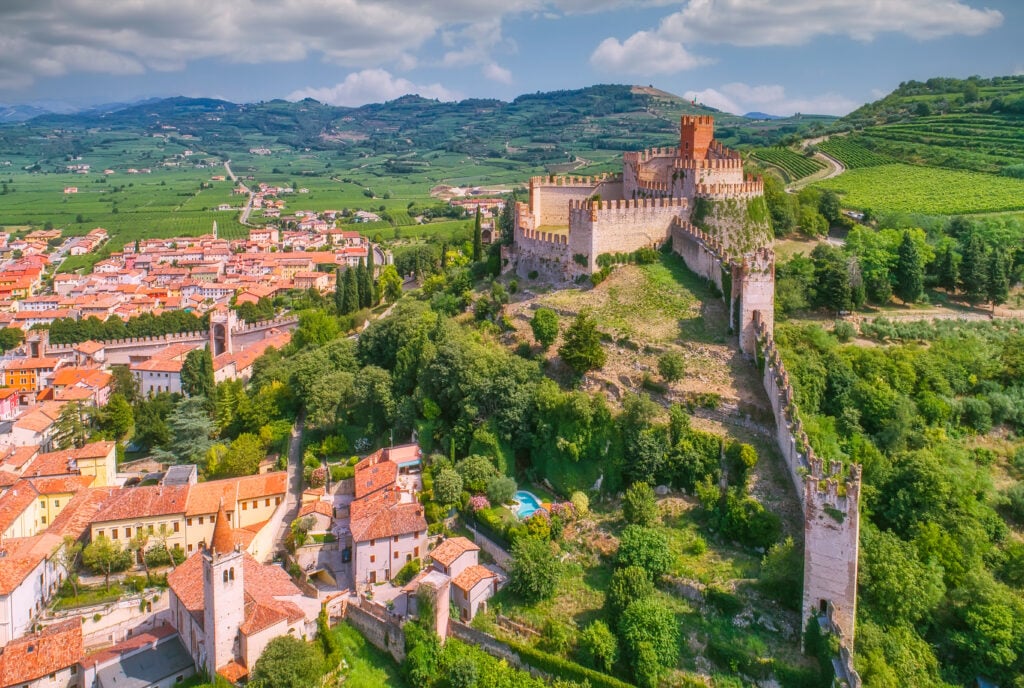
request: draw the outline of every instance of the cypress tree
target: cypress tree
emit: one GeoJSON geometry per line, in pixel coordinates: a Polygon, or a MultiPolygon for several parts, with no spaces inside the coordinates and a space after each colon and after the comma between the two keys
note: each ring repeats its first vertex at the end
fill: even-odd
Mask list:
{"type": "Polygon", "coordinates": [[[377,303],[378,299],[376,294],[375,283],[374,251],[372,246],[368,247],[367,266],[367,288],[369,296],[369,302],[367,305],[371,307],[377,303]]]}
{"type": "Polygon", "coordinates": [[[994,310],[996,305],[1004,303],[1009,295],[1010,282],[1006,259],[1002,251],[997,248],[991,252],[988,269],[988,278],[986,286],[986,295],[994,310]]]}
{"type": "Polygon", "coordinates": [[[959,262],[956,255],[953,250],[951,245],[947,244],[944,252],[939,260],[938,271],[938,284],[952,294],[956,289],[959,277],[959,262]]]}
{"type": "Polygon", "coordinates": [[[356,280],[356,270],[349,268],[345,270],[343,303],[342,314],[348,314],[354,312],[359,309],[359,297],[358,286],[356,280]]]}
{"type": "Polygon", "coordinates": [[[921,257],[916,245],[911,238],[909,232],[904,232],[902,241],[898,248],[898,255],[895,270],[895,294],[905,303],[912,303],[919,300],[923,292],[924,267],[921,257]]]}
{"type": "Polygon", "coordinates": [[[474,262],[481,261],[483,257],[482,248],[482,229],[481,212],[478,205],[475,218],[473,241],[473,251],[472,258],[474,262]]]}
{"type": "Polygon", "coordinates": [[[337,313],[341,314],[344,313],[344,292],[343,275],[340,267],[337,267],[335,271],[335,282],[334,301],[337,313]]]}
{"type": "Polygon", "coordinates": [[[507,199],[505,205],[502,210],[498,222],[498,228],[502,236],[502,240],[510,240],[514,229],[514,208],[516,201],[515,193],[511,198],[507,199]]]}
{"type": "Polygon", "coordinates": [[[355,276],[357,285],[358,297],[357,302],[359,308],[364,308],[368,306],[370,297],[367,288],[368,280],[365,262],[363,259],[360,259],[355,276]]]}
{"type": "Polygon", "coordinates": [[[442,242],[440,263],[441,271],[444,272],[447,267],[447,244],[442,242]]]}
{"type": "Polygon", "coordinates": [[[989,266],[986,248],[982,240],[977,233],[972,232],[968,237],[962,255],[960,270],[960,281],[963,292],[971,302],[977,302],[985,299],[989,278],[988,271],[989,266]]]}

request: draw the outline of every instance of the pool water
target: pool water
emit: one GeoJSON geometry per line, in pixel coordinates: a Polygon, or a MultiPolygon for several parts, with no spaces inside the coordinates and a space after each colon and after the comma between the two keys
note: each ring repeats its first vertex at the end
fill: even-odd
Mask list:
{"type": "Polygon", "coordinates": [[[541,502],[535,495],[528,491],[520,490],[515,493],[514,498],[516,504],[515,513],[519,519],[524,519],[528,518],[536,511],[541,508],[541,502]]]}

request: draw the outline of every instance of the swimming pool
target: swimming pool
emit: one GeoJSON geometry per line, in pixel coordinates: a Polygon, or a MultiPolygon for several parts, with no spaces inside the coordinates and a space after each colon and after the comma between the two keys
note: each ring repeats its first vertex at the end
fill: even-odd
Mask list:
{"type": "Polygon", "coordinates": [[[520,490],[515,493],[514,498],[516,504],[515,511],[518,518],[522,520],[530,517],[536,511],[541,508],[541,502],[535,495],[528,491],[520,490]]]}

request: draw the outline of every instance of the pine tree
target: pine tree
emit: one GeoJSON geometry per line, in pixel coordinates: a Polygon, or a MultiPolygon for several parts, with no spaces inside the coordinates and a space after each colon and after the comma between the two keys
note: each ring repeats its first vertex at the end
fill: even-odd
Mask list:
{"type": "Polygon", "coordinates": [[[969,301],[974,302],[982,301],[985,297],[989,280],[988,272],[989,264],[987,258],[987,251],[984,243],[977,233],[972,232],[968,237],[962,255],[960,270],[960,281],[962,289],[969,301]]]}
{"type": "Polygon", "coordinates": [[[54,424],[54,430],[53,439],[58,449],[67,449],[77,447],[83,447],[86,443],[88,428],[87,420],[84,408],[81,402],[75,401],[66,404],[62,407],[58,418],[54,424]]]}
{"type": "Polygon", "coordinates": [[[358,295],[357,303],[359,308],[364,308],[369,306],[370,297],[368,287],[368,275],[364,259],[360,259],[355,275],[356,279],[358,295]]]}
{"type": "Polygon", "coordinates": [[[923,291],[924,265],[916,245],[912,239],[909,232],[904,232],[902,240],[897,252],[898,256],[895,271],[895,294],[905,303],[913,303],[920,299],[923,291]]]}
{"type": "Polygon", "coordinates": [[[944,252],[939,260],[938,269],[938,284],[952,294],[956,289],[959,277],[959,262],[958,257],[954,252],[951,245],[947,244],[944,252]]]}
{"type": "Polygon", "coordinates": [[[481,212],[479,206],[478,206],[476,211],[474,228],[473,243],[473,251],[472,258],[475,263],[483,259],[482,238],[482,229],[481,212]]]}
{"type": "Polygon", "coordinates": [[[1005,303],[1009,295],[1010,282],[1006,258],[1002,250],[997,248],[992,251],[990,255],[988,270],[988,278],[986,286],[986,295],[994,310],[996,305],[1005,303]]]}

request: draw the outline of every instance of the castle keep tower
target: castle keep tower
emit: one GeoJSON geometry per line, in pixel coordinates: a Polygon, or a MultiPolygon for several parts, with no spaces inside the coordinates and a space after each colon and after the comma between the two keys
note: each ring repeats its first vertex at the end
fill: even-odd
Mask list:
{"type": "Polygon", "coordinates": [[[708,150],[714,138],[714,122],[712,116],[681,116],[679,156],[683,159],[702,160],[707,158],[708,150]]]}
{"type": "Polygon", "coordinates": [[[239,629],[245,618],[245,606],[243,552],[235,547],[228,516],[221,501],[217,514],[211,543],[202,554],[204,614],[203,618],[205,667],[210,676],[215,676],[218,669],[226,665],[240,655],[238,644],[239,629]]]}

